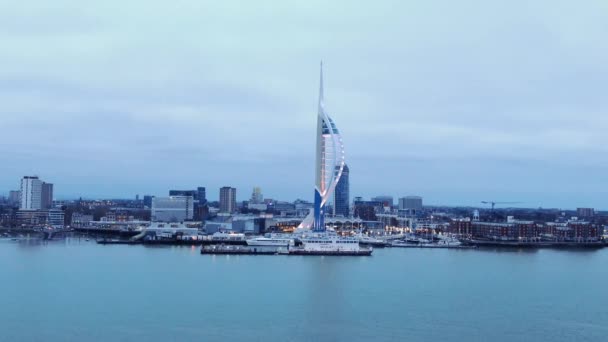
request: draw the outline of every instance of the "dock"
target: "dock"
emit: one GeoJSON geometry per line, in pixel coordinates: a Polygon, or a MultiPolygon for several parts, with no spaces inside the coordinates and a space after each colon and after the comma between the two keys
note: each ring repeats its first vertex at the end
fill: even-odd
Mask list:
{"type": "Polygon", "coordinates": [[[372,249],[362,249],[358,251],[307,251],[301,248],[291,248],[287,249],[283,247],[260,247],[242,246],[220,245],[216,245],[212,246],[202,246],[200,254],[212,254],[235,255],[289,255],[320,256],[370,256],[372,253],[372,249]]]}
{"type": "Polygon", "coordinates": [[[133,240],[128,240],[108,239],[101,239],[96,241],[97,244],[106,245],[137,245],[142,244],[141,241],[133,240]]]}
{"type": "Polygon", "coordinates": [[[394,243],[389,246],[395,248],[419,248],[442,249],[473,249],[478,247],[475,245],[460,245],[438,244],[410,244],[398,243],[394,243]]]}
{"type": "Polygon", "coordinates": [[[292,255],[315,256],[371,256],[372,252],[372,249],[364,249],[357,251],[307,251],[303,249],[290,249],[287,255],[292,255]]]}
{"type": "Polygon", "coordinates": [[[244,246],[222,245],[213,245],[209,246],[202,246],[200,253],[203,254],[213,254],[236,255],[274,255],[278,253],[277,248],[265,248],[244,246]]]}
{"type": "Polygon", "coordinates": [[[466,239],[462,241],[468,245],[480,247],[497,247],[520,248],[546,248],[579,249],[597,249],[606,247],[606,245],[603,241],[589,242],[559,241],[523,241],[501,240],[466,239]]]}

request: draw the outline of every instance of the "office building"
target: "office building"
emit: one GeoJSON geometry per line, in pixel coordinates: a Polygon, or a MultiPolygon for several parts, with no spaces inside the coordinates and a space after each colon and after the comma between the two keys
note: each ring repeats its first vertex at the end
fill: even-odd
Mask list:
{"type": "Polygon", "coordinates": [[[44,182],[42,183],[41,194],[41,209],[45,210],[50,209],[53,207],[53,184],[44,182]]]}
{"type": "MultiPolygon", "coordinates": [[[[350,209],[349,205],[350,201],[349,192],[349,167],[345,164],[342,171],[342,174],[336,186],[334,195],[333,212],[333,216],[337,216],[350,217],[350,209]]],[[[336,172],[339,170],[336,168],[336,172]]]]}
{"type": "Polygon", "coordinates": [[[181,222],[191,220],[193,219],[193,214],[194,210],[193,205],[193,196],[170,196],[168,197],[153,197],[152,202],[151,217],[152,221],[163,222],[181,222]]]}
{"type": "Polygon", "coordinates": [[[198,192],[195,190],[170,190],[169,192],[169,196],[189,196],[196,200],[198,196],[198,192]]]}
{"type": "Polygon", "coordinates": [[[371,200],[376,202],[380,202],[384,208],[385,207],[391,208],[394,204],[394,200],[393,196],[383,195],[379,196],[377,196],[372,198],[371,200]]]}
{"type": "Polygon", "coordinates": [[[26,227],[30,227],[47,224],[48,219],[48,212],[40,210],[25,209],[21,211],[21,209],[16,212],[16,222],[19,226],[26,227]]]}
{"type": "Polygon", "coordinates": [[[237,207],[236,206],[236,188],[229,187],[225,186],[220,189],[220,213],[232,213],[236,212],[237,207]]]}
{"type": "Polygon", "coordinates": [[[154,197],[155,196],[148,195],[144,195],[143,198],[143,203],[144,207],[151,208],[152,206],[152,200],[154,197]]]}
{"type": "Polygon", "coordinates": [[[195,198],[200,204],[204,204],[207,202],[206,195],[206,188],[204,187],[198,187],[197,190],[197,197],[195,198]]]}
{"type": "Polygon", "coordinates": [[[317,232],[321,232],[325,230],[325,206],[328,200],[333,196],[335,188],[342,175],[345,163],[344,148],[340,133],[334,122],[328,114],[325,108],[323,81],[323,72],[321,64],[319,95],[317,119],[316,146],[315,183],[313,209],[306,217],[299,226],[299,228],[311,229],[317,232]]]}
{"type": "Polygon", "coordinates": [[[408,196],[400,198],[399,199],[399,210],[409,210],[415,212],[422,210],[423,206],[423,204],[422,197],[418,196],[408,196]]]}
{"type": "Polygon", "coordinates": [[[18,190],[13,190],[9,192],[9,194],[8,201],[11,206],[19,205],[20,203],[20,191],[18,190]]]}
{"type": "Polygon", "coordinates": [[[65,226],[64,225],[65,215],[63,210],[59,209],[49,209],[48,212],[47,224],[57,228],[65,226]]]}

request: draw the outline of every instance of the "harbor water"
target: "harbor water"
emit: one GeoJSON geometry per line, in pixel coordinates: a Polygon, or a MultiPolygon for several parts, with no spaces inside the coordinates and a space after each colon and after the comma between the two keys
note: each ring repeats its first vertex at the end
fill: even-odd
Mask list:
{"type": "Polygon", "coordinates": [[[267,255],[201,255],[198,247],[101,245],[77,237],[53,242],[0,240],[0,341],[338,341],[607,341],[608,332],[608,249],[590,250],[400,249],[394,248],[376,249],[371,257],[334,257],[267,255]]]}

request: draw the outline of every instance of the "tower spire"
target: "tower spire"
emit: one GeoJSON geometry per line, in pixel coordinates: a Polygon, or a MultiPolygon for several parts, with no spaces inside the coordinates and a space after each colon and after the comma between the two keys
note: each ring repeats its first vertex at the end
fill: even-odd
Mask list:
{"type": "Polygon", "coordinates": [[[319,111],[321,111],[324,105],[324,97],[323,78],[323,63],[321,60],[320,65],[320,78],[319,97],[319,111]]]}

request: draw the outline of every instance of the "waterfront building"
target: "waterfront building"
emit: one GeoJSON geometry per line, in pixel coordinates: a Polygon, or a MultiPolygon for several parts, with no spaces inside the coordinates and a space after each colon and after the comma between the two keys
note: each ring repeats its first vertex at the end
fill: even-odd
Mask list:
{"type": "Polygon", "coordinates": [[[232,213],[236,212],[236,188],[225,186],[220,189],[220,212],[225,213],[232,213]]]}
{"type": "Polygon", "coordinates": [[[461,218],[457,219],[452,219],[449,224],[448,231],[449,233],[454,234],[462,235],[464,236],[468,236],[472,234],[472,221],[468,218],[461,218]]]}
{"type": "Polygon", "coordinates": [[[232,223],[230,222],[218,222],[214,221],[212,222],[206,222],[204,226],[204,230],[206,234],[213,234],[218,232],[227,231],[231,231],[232,227],[232,223]]]}
{"type": "MultiPolygon", "coordinates": [[[[547,241],[570,242],[596,242],[601,240],[604,228],[600,225],[578,220],[570,220],[566,222],[558,222],[536,223],[532,221],[528,221],[516,220],[511,217],[505,222],[484,222],[474,221],[471,223],[472,229],[471,235],[476,238],[489,240],[508,241],[547,241]]],[[[449,228],[454,229],[453,221],[449,228]]]]}
{"type": "Polygon", "coordinates": [[[232,219],[231,231],[239,233],[252,234],[263,234],[265,229],[265,218],[246,216],[241,217],[237,216],[232,219]]]}
{"type": "Polygon", "coordinates": [[[16,224],[22,227],[34,227],[44,225],[50,225],[54,227],[63,227],[65,219],[65,214],[63,210],[59,209],[50,209],[48,210],[20,210],[16,211],[14,219],[16,224]]]}
{"type": "Polygon", "coordinates": [[[46,224],[48,219],[48,212],[40,210],[18,210],[16,213],[16,220],[17,224],[23,227],[31,227],[46,224]]]}
{"type": "Polygon", "coordinates": [[[73,227],[78,228],[90,227],[90,221],[91,223],[94,219],[93,215],[86,214],[80,213],[73,213],[71,217],[71,221],[70,225],[73,227]]]}
{"type": "MultiPolygon", "coordinates": [[[[336,186],[334,196],[333,211],[333,215],[335,216],[350,217],[350,209],[349,205],[350,201],[349,192],[349,167],[345,164],[342,171],[342,175],[339,180],[336,186]]],[[[339,171],[338,166],[335,171],[337,172],[339,171]]]]}
{"type": "Polygon", "coordinates": [[[523,239],[535,239],[539,237],[541,231],[539,226],[533,221],[527,221],[515,220],[511,218],[506,222],[484,222],[476,221],[472,222],[472,235],[476,237],[497,240],[502,240],[513,241],[523,239]]]}
{"type": "Polygon", "coordinates": [[[47,220],[47,224],[52,226],[56,228],[63,228],[63,227],[65,223],[65,215],[63,210],[59,209],[49,209],[48,212],[47,220]]]}
{"type": "Polygon", "coordinates": [[[323,71],[321,64],[319,95],[317,119],[316,146],[315,181],[314,202],[313,209],[300,225],[300,228],[312,229],[314,231],[321,232],[325,230],[324,218],[325,216],[325,204],[333,195],[336,186],[342,174],[345,163],[344,150],[342,139],[340,134],[334,122],[328,114],[325,108],[323,82],[323,71]]]}
{"type": "Polygon", "coordinates": [[[169,222],[181,222],[191,220],[193,219],[193,196],[170,196],[168,197],[154,197],[152,200],[152,204],[151,217],[152,221],[169,222]]]}

